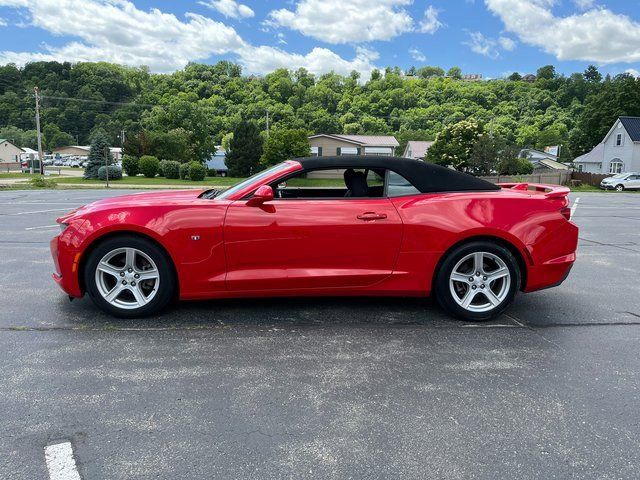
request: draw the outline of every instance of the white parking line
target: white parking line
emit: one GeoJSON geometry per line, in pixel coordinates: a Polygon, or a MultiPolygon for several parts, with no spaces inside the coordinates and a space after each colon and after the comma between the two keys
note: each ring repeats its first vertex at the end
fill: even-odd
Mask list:
{"type": "Polygon", "coordinates": [[[7,214],[7,216],[13,216],[30,214],[43,213],[53,212],[60,211],[69,211],[72,209],[66,208],[61,208],[57,209],[53,209],[34,211],[20,212],[7,214]]]}
{"type": "Polygon", "coordinates": [[[56,228],[60,226],[57,224],[54,225],[40,226],[31,227],[27,227],[23,230],[31,231],[29,230],[47,229],[52,228],[56,228]]]}
{"type": "Polygon", "coordinates": [[[49,474],[50,480],[82,480],[77,469],[73,453],[73,449],[70,441],[57,444],[45,446],[45,458],[49,474]]]}
{"type": "Polygon", "coordinates": [[[577,197],[574,202],[571,208],[570,213],[571,218],[573,218],[574,215],[580,200],[580,197],[577,197]]]}

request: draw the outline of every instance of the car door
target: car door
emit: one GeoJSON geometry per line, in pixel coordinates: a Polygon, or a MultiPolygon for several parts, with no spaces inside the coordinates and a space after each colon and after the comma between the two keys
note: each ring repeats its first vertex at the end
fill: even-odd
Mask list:
{"type": "Polygon", "coordinates": [[[625,188],[630,189],[640,189],[640,175],[636,174],[634,174],[629,176],[626,180],[624,184],[625,188]]]}
{"type": "Polygon", "coordinates": [[[375,198],[345,198],[275,199],[258,206],[252,206],[245,200],[236,200],[228,207],[224,227],[224,237],[227,266],[226,286],[231,291],[277,290],[302,291],[310,289],[364,287],[381,281],[392,273],[400,246],[402,235],[402,222],[393,204],[385,197],[375,198]]]}

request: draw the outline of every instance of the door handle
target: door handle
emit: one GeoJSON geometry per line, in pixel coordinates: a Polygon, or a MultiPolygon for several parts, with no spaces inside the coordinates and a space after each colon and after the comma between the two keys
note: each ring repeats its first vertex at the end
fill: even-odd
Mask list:
{"type": "Polygon", "coordinates": [[[380,214],[373,212],[366,212],[356,217],[360,220],[366,221],[379,220],[386,219],[388,215],[384,214],[380,214]]]}

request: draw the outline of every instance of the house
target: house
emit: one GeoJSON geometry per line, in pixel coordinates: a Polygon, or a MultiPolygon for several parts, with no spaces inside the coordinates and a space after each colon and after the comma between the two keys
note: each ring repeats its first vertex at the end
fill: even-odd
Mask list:
{"type": "Polygon", "coordinates": [[[373,136],[363,135],[321,134],[308,136],[311,149],[312,156],[329,156],[352,155],[383,155],[394,156],[395,148],[400,145],[394,136],[371,135],[373,136]]]}
{"type": "Polygon", "coordinates": [[[15,162],[19,162],[21,156],[24,152],[23,148],[18,147],[6,139],[0,139],[0,162],[6,163],[15,162]]]}
{"type": "Polygon", "coordinates": [[[529,148],[525,149],[522,149],[519,154],[519,158],[523,158],[529,160],[535,170],[569,170],[570,167],[560,162],[557,156],[547,152],[529,148]]]}
{"type": "MultiPolygon", "coordinates": [[[[52,152],[56,157],[65,156],[71,156],[88,157],[90,150],[90,146],[67,146],[54,149],[52,152]]],[[[109,147],[110,151],[114,160],[117,161],[121,160],[122,156],[122,147],[109,147]]]]}
{"type": "Polygon", "coordinates": [[[225,163],[226,151],[221,145],[216,146],[216,150],[215,154],[210,157],[205,163],[207,168],[211,170],[215,170],[217,175],[224,177],[228,176],[228,168],[225,163]]]}
{"type": "Polygon", "coordinates": [[[640,117],[623,116],[618,118],[602,141],[589,152],[575,159],[573,163],[578,171],[603,174],[611,174],[627,172],[640,172],[640,117]]]}
{"type": "Polygon", "coordinates": [[[419,160],[423,160],[427,152],[434,142],[432,141],[408,141],[403,154],[403,157],[408,158],[419,160]]]}

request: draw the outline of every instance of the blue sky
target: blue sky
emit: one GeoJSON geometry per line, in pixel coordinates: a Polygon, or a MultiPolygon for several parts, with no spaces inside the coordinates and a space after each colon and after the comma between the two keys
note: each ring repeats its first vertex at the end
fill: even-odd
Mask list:
{"type": "Polygon", "coordinates": [[[19,64],[34,60],[107,61],[130,65],[148,65],[152,71],[167,72],[181,68],[189,61],[211,63],[225,58],[241,63],[247,73],[263,74],[279,67],[305,67],[317,74],[332,70],[344,73],[356,68],[366,79],[372,68],[398,65],[404,69],[411,66],[436,65],[446,68],[459,65],[465,73],[480,73],[487,77],[501,77],[515,71],[523,73],[534,72],[541,65],[554,64],[561,73],[581,71],[590,63],[597,64],[604,73],[639,72],[640,65],[640,0],[294,0],[278,1],[256,0],[0,0],[0,63],[13,62],[19,64]]]}

